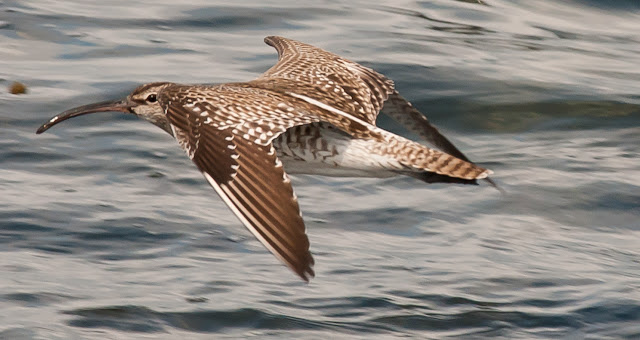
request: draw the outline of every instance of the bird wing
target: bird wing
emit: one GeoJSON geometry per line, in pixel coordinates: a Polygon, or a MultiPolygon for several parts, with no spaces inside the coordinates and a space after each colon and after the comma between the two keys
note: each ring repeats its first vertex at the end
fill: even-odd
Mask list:
{"type": "Polygon", "coordinates": [[[309,250],[309,243],[295,193],[270,141],[291,126],[314,122],[314,118],[292,113],[287,117],[287,107],[282,103],[272,108],[268,103],[274,103],[268,92],[247,88],[230,86],[202,87],[172,86],[160,92],[158,100],[163,107],[175,137],[211,185],[232,211],[266,248],[306,281],[314,275],[312,268],[314,262],[309,250]]]}
{"type": "MultiPolygon", "coordinates": [[[[314,100],[348,114],[369,124],[375,125],[379,113],[385,114],[397,121],[406,129],[417,134],[429,144],[457,158],[470,162],[468,158],[433,126],[426,118],[395,90],[393,82],[378,72],[311,45],[282,37],[271,36],[264,38],[267,44],[277,49],[279,61],[256,80],[254,85],[265,88],[275,87],[294,93],[302,93],[314,100]]],[[[491,179],[487,178],[486,181],[497,187],[491,179]]]]}
{"type": "Polygon", "coordinates": [[[279,58],[278,62],[256,80],[261,81],[278,80],[281,88],[287,83],[280,81],[284,79],[291,80],[295,87],[289,90],[303,91],[313,98],[371,124],[375,124],[377,116],[385,101],[394,90],[394,83],[384,76],[371,69],[316,47],[290,39],[274,36],[265,37],[265,42],[277,50],[279,58]]]}

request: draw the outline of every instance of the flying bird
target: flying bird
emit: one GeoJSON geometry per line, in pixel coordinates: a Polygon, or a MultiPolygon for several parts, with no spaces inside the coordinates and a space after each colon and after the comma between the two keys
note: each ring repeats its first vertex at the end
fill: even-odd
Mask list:
{"type": "Polygon", "coordinates": [[[476,180],[483,179],[496,186],[487,176],[493,172],[471,162],[417,110],[395,90],[393,82],[376,71],[311,45],[282,37],[268,36],[264,41],[278,51],[279,61],[255,80],[215,85],[185,85],[168,82],[157,82],[141,85],[123,100],[96,103],[73,108],[53,117],[37,130],[38,134],[67,119],[90,113],[116,111],[138,116],[161,128],[175,138],[226,205],[264,246],[306,282],[314,275],[313,260],[298,203],[287,173],[300,173],[336,176],[382,177],[407,175],[429,183],[443,182],[450,183],[477,184],[476,180]],[[431,148],[379,128],[375,124],[379,113],[388,115],[425,140],[431,148]]]}

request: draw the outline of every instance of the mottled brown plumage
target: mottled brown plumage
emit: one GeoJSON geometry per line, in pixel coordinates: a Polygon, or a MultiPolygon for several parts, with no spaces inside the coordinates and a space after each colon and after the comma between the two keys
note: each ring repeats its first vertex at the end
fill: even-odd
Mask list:
{"type": "Polygon", "coordinates": [[[375,71],[310,45],[280,37],[266,37],[265,42],[278,50],[279,61],[261,76],[249,82],[214,85],[182,85],[170,83],[151,83],[140,86],[124,100],[87,105],[64,112],[40,127],[38,134],[63,120],[92,112],[117,111],[136,114],[173,135],[211,185],[242,223],[275,255],[306,281],[313,276],[313,260],[297,200],[286,172],[349,176],[373,176],[380,177],[404,174],[430,182],[474,183],[476,179],[486,178],[490,171],[473,164],[394,89],[393,82],[375,71]],[[440,150],[433,149],[376,127],[375,122],[380,112],[388,114],[440,150]]]}

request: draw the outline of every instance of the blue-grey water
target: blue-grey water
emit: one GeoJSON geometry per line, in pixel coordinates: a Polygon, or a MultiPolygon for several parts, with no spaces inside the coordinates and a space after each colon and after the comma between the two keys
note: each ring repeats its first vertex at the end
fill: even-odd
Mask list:
{"type": "MultiPolygon", "coordinates": [[[[208,339],[212,338],[379,339],[402,337],[437,339],[640,339],[640,4],[636,1],[555,0],[409,1],[174,1],[84,1],[2,0],[0,10],[0,339],[208,339]],[[41,136],[34,130],[54,114],[78,105],[121,97],[140,83],[154,81],[209,83],[250,80],[276,62],[276,52],[261,41],[265,35],[280,35],[311,43],[381,71],[396,81],[397,88],[472,159],[493,170],[504,195],[489,186],[426,185],[410,178],[371,179],[300,176],[294,179],[316,262],[316,278],[306,285],[282,265],[249,234],[211,189],[174,140],[158,128],[132,117],[110,113],[85,116],[60,124],[41,136]],[[6,89],[13,80],[27,84],[27,94],[11,95],[6,89]]],[[[403,130],[386,118],[379,125],[398,133],[403,130]]]]}

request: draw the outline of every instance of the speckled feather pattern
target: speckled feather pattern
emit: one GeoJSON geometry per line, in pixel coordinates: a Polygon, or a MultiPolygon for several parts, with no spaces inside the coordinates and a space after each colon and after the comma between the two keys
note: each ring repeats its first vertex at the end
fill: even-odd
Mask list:
{"type": "MultiPolygon", "coordinates": [[[[469,180],[486,177],[489,172],[469,162],[385,131],[374,125],[380,111],[385,104],[391,116],[405,124],[418,121],[423,116],[396,92],[391,81],[377,72],[307,44],[279,37],[269,37],[264,40],[278,50],[279,62],[257,79],[244,83],[232,83],[213,86],[197,85],[173,85],[163,88],[158,97],[176,139],[233,211],[264,245],[305,280],[313,276],[312,259],[297,200],[279,157],[283,158],[286,164],[312,164],[304,172],[330,174],[337,168],[348,168],[343,174],[383,176],[397,172],[426,172],[469,180]]],[[[462,155],[455,147],[441,143],[445,138],[434,129],[420,131],[422,137],[445,150],[462,155]]],[[[419,126],[430,125],[423,117],[419,126]]]]}
{"type": "Polygon", "coordinates": [[[395,90],[393,82],[375,71],[316,47],[281,37],[267,37],[264,42],[276,48],[280,60],[257,79],[247,82],[216,85],[185,85],[163,82],[145,84],[137,88],[124,100],[91,104],[71,109],[51,119],[37,130],[39,134],[63,120],[92,112],[115,111],[136,114],[173,135],[216,192],[238,218],[265,247],[303,279],[307,281],[315,274],[312,268],[314,263],[299,206],[287,172],[345,176],[369,176],[382,177],[403,174],[418,178],[428,183],[439,182],[474,183],[476,179],[487,177],[490,171],[473,164],[395,90]],[[381,129],[374,124],[381,110],[421,136],[426,141],[440,150],[436,150],[381,129]]]}
{"type": "Polygon", "coordinates": [[[279,62],[263,74],[258,80],[278,80],[278,84],[284,84],[281,80],[285,79],[290,80],[299,85],[304,85],[303,93],[310,94],[316,92],[315,97],[322,99],[324,103],[339,109],[367,122],[373,124],[384,102],[394,90],[393,82],[375,71],[326,51],[310,45],[289,39],[271,36],[264,39],[266,43],[276,48],[279,56],[279,62]]]}

